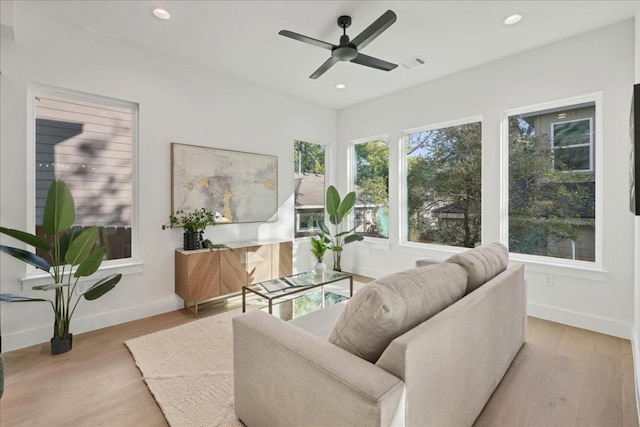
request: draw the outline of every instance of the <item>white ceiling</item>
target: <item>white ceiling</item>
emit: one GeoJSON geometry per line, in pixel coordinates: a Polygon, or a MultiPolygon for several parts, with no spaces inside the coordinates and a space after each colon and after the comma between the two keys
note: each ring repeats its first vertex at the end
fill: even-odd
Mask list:
{"type": "Polygon", "coordinates": [[[53,1],[15,1],[16,24],[24,13],[34,13],[115,37],[119,42],[130,43],[164,53],[182,61],[193,63],[325,106],[339,109],[501,58],[634,17],[637,1],[264,1],[53,1]],[[393,25],[361,51],[366,54],[399,64],[417,55],[427,60],[425,65],[408,70],[401,66],[388,73],[348,62],[338,63],[316,81],[307,77],[329,57],[330,51],[277,35],[279,30],[286,29],[337,45],[342,31],[335,23],[339,15],[351,15],[353,22],[347,33],[352,39],[388,9],[394,10],[398,18],[393,25]],[[171,14],[170,21],[161,21],[151,16],[151,6],[164,6],[171,14]],[[501,21],[515,12],[525,17],[518,25],[507,27],[501,21]],[[334,88],[337,83],[345,83],[348,87],[340,92],[334,88]]]}

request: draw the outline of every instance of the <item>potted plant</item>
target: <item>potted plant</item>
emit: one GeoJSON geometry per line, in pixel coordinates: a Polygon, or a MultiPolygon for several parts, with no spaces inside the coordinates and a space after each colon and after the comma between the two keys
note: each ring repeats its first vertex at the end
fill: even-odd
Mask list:
{"type": "Polygon", "coordinates": [[[355,227],[350,230],[344,231],[343,221],[354,208],[356,200],[356,196],[354,191],[350,192],[341,200],[340,196],[337,190],[334,186],[331,186],[327,189],[325,209],[329,217],[330,222],[334,227],[333,235],[327,226],[324,222],[320,222],[320,227],[324,236],[328,241],[329,248],[332,252],[334,261],[333,270],[337,271],[341,271],[341,256],[344,245],[356,241],[364,240],[362,236],[354,233],[355,227]]]}
{"type": "Polygon", "coordinates": [[[311,245],[311,251],[317,262],[314,267],[315,273],[321,274],[326,271],[326,266],[323,261],[324,254],[325,254],[328,248],[329,241],[324,234],[320,234],[320,235],[312,237],[310,241],[311,245]]]}
{"type": "Polygon", "coordinates": [[[169,215],[169,223],[163,225],[162,229],[172,228],[180,226],[184,227],[183,240],[183,249],[188,250],[201,249],[203,246],[203,240],[202,235],[207,225],[216,225],[215,217],[212,211],[205,208],[200,208],[190,212],[186,212],[183,210],[179,210],[173,215],[169,215]]]}
{"type": "Polygon", "coordinates": [[[72,347],[73,335],[69,332],[71,319],[81,298],[88,300],[95,300],[114,288],[121,279],[122,274],[113,274],[98,281],[76,297],[76,288],[80,278],[90,276],[97,271],[105,256],[105,247],[95,247],[98,235],[98,227],[91,227],[83,230],[73,226],[75,219],[75,204],[69,189],[63,180],[53,180],[49,188],[44,210],[42,229],[46,238],[52,238],[52,244],[37,236],[22,231],[0,227],[0,232],[36,248],[46,254],[46,258],[22,249],[0,245],[0,251],[7,253],[37,268],[48,272],[54,283],[32,287],[37,290],[54,291],[55,295],[54,301],[49,299],[9,294],[0,294],[0,301],[9,302],[49,302],[54,312],[54,328],[51,343],[51,353],[55,355],[69,351],[72,347]]]}

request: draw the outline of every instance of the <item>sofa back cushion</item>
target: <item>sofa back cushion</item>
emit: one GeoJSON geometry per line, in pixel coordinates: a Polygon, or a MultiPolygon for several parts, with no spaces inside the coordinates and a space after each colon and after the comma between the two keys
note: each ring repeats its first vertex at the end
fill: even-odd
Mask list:
{"type": "Polygon", "coordinates": [[[444,262],[458,264],[466,270],[468,275],[468,280],[466,294],[474,290],[506,269],[509,261],[507,248],[500,243],[494,242],[454,255],[444,262]]]}
{"type": "Polygon", "coordinates": [[[462,267],[454,263],[442,263],[424,267],[412,269],[390,275],[369,283],[355,293],[337,320],[329,337],[330,342],[374,364],[392,340],[418,325],[460,299],[465,293],[468,276],[462,267]]]}

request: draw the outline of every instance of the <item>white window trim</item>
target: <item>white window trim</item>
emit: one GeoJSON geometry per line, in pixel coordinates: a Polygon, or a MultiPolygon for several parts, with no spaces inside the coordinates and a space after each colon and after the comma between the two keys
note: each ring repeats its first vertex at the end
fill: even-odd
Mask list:
{"type": "MultiPolygon", "coordinates": [[[[386,140],[389,150],[389,154],[391,153],[391,149],[389,141],[391,135],[387,134],[380,134],[374,136],[356,139],[349,141],[349,145],[347,151],[347,175],[348,191],[355,191],[355,185],[354,181],[355,175],[355,145],[380,140],[386,140]]],[[[386,244],[389,242],[391,236],[385,238],[365,236],[364,240],[358,243],[361,245],[367,245],[369,241],[373,246],[388,247],[386,244]]],[[[349,215],[348,224],[349,229],[353,228],[355,223],[354,213],[349,215]]],[[[388,199],[388,207],[389,205],[390,201],[388,199]]],[[[389,234],[391,234],[391,230],[389,230],[389,234]]],[[[389,166],[389,170],[391,170],[390,165],[389,166]]]]}
{"type": "MultiPolygon", "coordinates": [[[[324,194],[326,195],[327,184],[329,179],[330,166],[328,161],[330,152],[330,145],[327,143],[318,142],[317,140],[313,139],[306,139],[294,138],[293,142],[298,141],[320,145],[324,146],[325,149],[324,154],[324,171],[324,194]]],[[[296,223],[294,223],[293,232],[294,232],[293,239],[294,242],[305,242],[311,240],[312,236],[303,236],[297,237],[295,236],[296,230],[296,223]]],[[[294,221],[297,221],[297,215],[295,209],[295,198],[293,201],[294,221]]],[[[326,209],[324,209],[324,202],[323,205],[323,218],[326,223],[326,209]]],[[[294,172],[295,175],[295,169],[294,172]]]]}
{"type": "MultiPolygon", "coordinates": [[[[102,263],[98,271],[104,271],[124,268],[123,274],[134,274],[142,272],[142,262],[139,247],[139,154],[139,104],[133,102],[72,90],[36,83],[29,83],[27,90],[27,141],[26,170],[27,176],[25,193],[27,197],[27,215],[26,230],[31,233],[35,231],[36,226],[35,209],[35,186],[36,178],[35,159],[36,137],[35,120],[36,106],[35,95],[41,92],[64,96],[73,97],[91,102],[119,107],[130,108],[132,112],[132,128],[131,132],[132,144],[132,221],[131,244],[131,258],[107,260],[102,263]]],[[[25,277],[21,279],[24,288],[28,289],[39,284],[50,283],[51,279],[49,275],[27,264],[25,271],[25,277]]],[[[34,247],[28,246],[26,250],[33,251],[34,247]]]]}
{"type": "Polygon", "coordinates": [[[428,243],[412,242],[408,240],[408,214],[407,209],[408,203],[407,184],[406,180],[408,171],[407,166],[407,158],[406,153],[408,138],[409,135],[419,132],[457,126],[479,122],[483,125],[483,115],[477,115],[428,125],[419,127],[406,129],[401,131],[401,139],[398,150],[399,162],[399,213],[400,223],[398,241],[400,247],[413,248],[422,248],[455,252],[466,249],[455,246],[428,243]]]}
{"type": "Polygon", "coordinates": [[[593,172],[593,151],[594,142],[593,121],[591,117],[577,119],[564,121],[552,122],[550,132],[551,144],[553,151],[558,150],[582,147],[589,147],[589,169],[575,169],[567,170],[566,173],[579,172],[593,172]],[[568,145],[555,148],[555,126],[560,124],[564,124],[574,122],[578,122],[581,121],[589,121],[589,143],[585,143],[568,145]]]}
{"type": "Polygon", "coordinates": [[[603,128],[602,93],[598,92],[580,96],[572,97],[503,111],[500,126],[500,242],[508,246],[509,237],[508,232],[509,218],[508,214],[509,188],[508,119],[510,116],[587,103],[595,103],[595,131],[592,135],[598,142],[595,146],[595,211],[596,215],[595,222],[595,262],[569,260],[561,258],[547,257],[513,253],[509,257],[520,261],[535,264],[542,264],[550,266],[573,268],[577,270],[585,270],[605,272],[602,262],[603,224],[603,213],[604,209],[602,200],[603,188],[603,128]]]}

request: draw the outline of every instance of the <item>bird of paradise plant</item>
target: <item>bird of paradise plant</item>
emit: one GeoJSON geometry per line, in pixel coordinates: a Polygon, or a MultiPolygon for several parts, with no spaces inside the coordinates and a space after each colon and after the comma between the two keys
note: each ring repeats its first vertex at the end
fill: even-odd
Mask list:
{"type": "Polygon", "coordinates": [[[90,227],[83,230],[73,226],[75,219],[75,203],[68,187],[63,180],[53,180],[49,188],[44,210],[42,229],[46,237],[52,238],[53,244],[33,234],[0,226],[0,233],[10,236],[47,254],[46,258],[19,248],[0,245],[0,250],[37,268],[46,272],[51,276],[53,283],[34,287],[32,289],[55,292],[54,300],[43,298],[10,294],[0,294],[0,301],[15,303],[20,302],[49,302],[54,312],[54,328],[52,342],[52,355],[70,351],[72,335],[69,331],[71,319],[81,298],[92,300],[98,299],[117,285],[123,274],[112,274],[98,281],[76,297],[76,289],[80,278],[90,276],[98,270],[105,256],[105,247],[96,247],[98,227],[90,227]]]}

